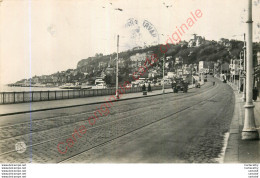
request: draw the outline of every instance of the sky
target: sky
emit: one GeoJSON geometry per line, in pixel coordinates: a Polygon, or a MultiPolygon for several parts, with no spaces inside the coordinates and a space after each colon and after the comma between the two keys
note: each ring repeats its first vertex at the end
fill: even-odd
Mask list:
{"type": "MultiPolygon", "coordinates": [[[[93,56],[97,53],[109,54],[117,51],[116,50],[117,35],[119,35],[119,51],[128,50],[135,46],[144,44],[151,45],[158,43],[165,43],[168,38],[191,16],[191,11],[194,15],[196,10],[201,10],[202,15],[195,23],[181,38],[183,40],[188,40],[192,38],[194,33],[204,37],[209,40],[217,40],[223,38],[243,40],[242,34],[246,32],[246,24],[247,0],[164,0],[65,0],[2,0],[0,7],[0,84],[5,84],[15,82],[21,79],[37,75],[47,75],[70,68],[75,69],[78,61],[93,56]],[[148,30],[144,28],[143,22],[148,22],[150,27],[156,31],[156,37],[152,37],[148,30]],[[137,21],[137,25],[129,27],[125,25],[131,18],[137,21]]],[[[253,0],[254,41],[260,42],[260,0],[253,0]]]]}

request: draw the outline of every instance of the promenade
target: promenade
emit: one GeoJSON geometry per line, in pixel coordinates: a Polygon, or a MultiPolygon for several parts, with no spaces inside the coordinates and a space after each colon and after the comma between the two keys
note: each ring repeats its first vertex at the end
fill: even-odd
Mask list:
{"type": "MultiPolygon", "coordinates": [[[[259,163],[260,161],[260,140],[243,140],[242,141],[241,136],[245,114],[245,110],[244,107],[245,103],[242,99],[242,93],[238,93],[237,88],[237,86],[231,83],[228,83],[232,88],[234,92],[235,98],[235,106],[234,113],[230,127],[230,130],[228,142],[226,150],[225,155],[224,163],[259,163]]],[[[256,102],[254,102],[255,107],[254,108],[254,112],[257,130],[260,131],[260,99],[258,98],[256,102]]]]}
{"type": "MultiPolygon", "coordinates": [[[[33,102],[24,103],[10,104],[0,105],[0,116],[11,115],[13,114],[24,113],[39,111],[50,110],[63,108],[72,107],[95,104],[103,103],[109,99],[110,95],[106,95],[108,96],[100,96],[81,98],[70,99],[56,100],[47,101],[33,102]]],[[[131,93],[123,94],[120,98],[120,100],[124,100],[143,97],[148,97],[156,95],[160,95],[162,94],[162,90],[155,90],[151,92],[148,92],[146,96],[144,96],[142,92],[135,93],[131,93]]],[[[165,93],[169,93],[173,91],[171,88],[169,89],[165,89],[165,93]]]]}

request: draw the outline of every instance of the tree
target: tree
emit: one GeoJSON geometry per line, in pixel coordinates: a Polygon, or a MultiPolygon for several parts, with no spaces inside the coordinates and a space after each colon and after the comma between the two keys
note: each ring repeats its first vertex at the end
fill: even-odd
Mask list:
{"type": "Polygon", "coordinates": [[[104,79],[104,81],[107,82],[105,83],[110,85],[112,81],[112,76],[110,75],[106,75],[104,79]]]}

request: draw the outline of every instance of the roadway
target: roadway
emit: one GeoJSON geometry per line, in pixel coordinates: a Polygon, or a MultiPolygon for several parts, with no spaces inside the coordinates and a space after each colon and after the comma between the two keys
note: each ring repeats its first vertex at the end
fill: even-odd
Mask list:
{"type": "Polygon", "coordinates": [[[155,163],[160,162],[182,163],[203,162],[221,162],[225,145],[225,136],[228,131],[233,114],[234,106],[234,99],[233,90],[226,84],[222,83],[216,79],[209,77],[208,81],[200,88],[195,88],[188,91],[188,93],[173,93],[116,102],[105,112],[101,115],[92,127],[87,120],[102,104],[97,104],[68,108],[5,116],[0,116],[0,162],[28,162],[51,163],[85,163],[89,162],[94,163],[120,162],[128,163],[151,162],[155,163]],[[69,146],[65,144],[67,139],[72,138],[72,134],[83,124],[86,128],[86,133],[79,136],[69,146]],[[25,152],[19,154],[15,149],[15,143],[23,141],[27,146],[25,152]],[[65,146],[67,146],[67,150],[65,154],[58,153],[57,145],[62,142],[60,149],[65,152],[65,146]],[[18,123],[8,122],[8,118],[16,121],[18,123]],[[212,81],[216,81],[216,85],[212,87],[212,81]]]}

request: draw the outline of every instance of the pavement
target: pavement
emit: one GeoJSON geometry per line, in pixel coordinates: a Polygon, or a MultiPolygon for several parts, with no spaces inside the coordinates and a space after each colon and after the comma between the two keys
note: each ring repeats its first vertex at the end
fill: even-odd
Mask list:
{"type": "MultiPolygon", "coordinates": [[[[10,104],[0,105],[0,116],[4,116],[18,114],[33,112],[50,110],[66,108],[87,105],[103,103],[107,101],[110,96],[111,95],[107,95],[108,96],[85,97],[87,98],[66,99],[61,100],[43,101],[38,102],[22,103],[10,104]]],[[[142,92],[137,93],[133,93],[123,94],[120,96],[120,100],[126,100],[143,97],[148,97],[162,94],[162,90],[155,90],[151,92],[148,92],[146,96],[144,96],[142,92]]],[[[173,89],[165,89],[165,93],[171,93],[173,89]]]]}
{"type": "MultiPolygon", "coordinates": [[[[230,85],[234,92],[235,98],[235,105],[234,112],[229,131],[229,136],[225,153],[224,162],[225,163],[260,163],[260,140],[242,140],[241,137],[243,126],[245,111],[244,107],[245,103],[242,99],[242,93],[238,93],[237,86],[231,83],[227,84],[230,85]]],[[[258,98],[254,104],[255,105],[254,110],[256,125],[258,132],[260,131],[260,98],[258,98]]]]}

